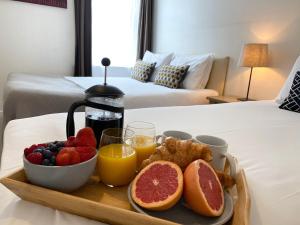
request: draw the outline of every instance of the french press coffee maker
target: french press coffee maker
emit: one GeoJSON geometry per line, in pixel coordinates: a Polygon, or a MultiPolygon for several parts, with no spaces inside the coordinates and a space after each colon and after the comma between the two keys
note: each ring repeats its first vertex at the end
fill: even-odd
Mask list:
{"type": "Polygon", "coordinates": [[[105,65],[104,84],[102,85],[95,85],[86,90],[85,93],[86,95],[84,100],[73,103],[69,109],[67,118],[67,122],[66,127],[67,137],[74,136],[74,113],[77,108],[81,106],[85,106],[85,123],[86,127],[91,127],[95,134],[97,142],[97,148],[100,141],[101,135],[103,130],[109,128],[123,128],[124,110],[124,103],[123,98],[124,94],[119,88],[106,84],[107,72],[107,68],[110,64],[110,60],[107,58],[103,58],[101,62],[104,67],[105,65]]]}

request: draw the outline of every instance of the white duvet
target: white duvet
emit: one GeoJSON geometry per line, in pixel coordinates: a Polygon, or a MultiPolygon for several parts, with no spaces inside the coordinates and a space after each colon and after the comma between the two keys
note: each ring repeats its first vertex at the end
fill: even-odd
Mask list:
{"type": "MultiPolygon", "coordinates": [[[[35,116],[53,113],[67,112],[72,103],[85,97],[84,90],[96,84],[103,84],[103,78],[99,77],[73,77],[51,76],[46,76],[18,73],[13,73],[8,76],[4,92],[3,121],[4,127],[10,120],[35,116]]],[[[143,83],[130,78],[114,77],[108,77],[108,84],[119,87],[125,94],[124,103],[126,109],[155,107],[166,106],[193,105],[208,104],[207,97],[219,95],[216,91],[207,89],[192,90],[180,89],[173,89],[149,83],[143,83]]]]}
{"type": "MultiPolygon", "coordinates": [[[[156,85],[152,82],[144,83],[131,78],[125,77],[107,77],[107,83],[117,87],[124,92],[125,96],[125,100],[124,104],[126,109],[143,108],[166,106],[180,106],[191,105],[204,104],[208,103],[207,96],[217,96],[218,92],[214,90],[208,89],[199,89],[195,90],[181,89],[173,89],[158,85],[156,85]]],[[[74,83],[85,90],[94,85],[99,84],[103,84],[103,77],[66,77],[64,78],[74,83]]]]}
{"type": "MultiPolygon", "coordinates": [[[[204,134],[214,135],[225,139],[229,145],[229,152],[239,160],[240,166],[245,169],[251,196],[251,209],[250,220],[252,225],[300,225],[300,219],[299,215],[300,205],[300,114],[278,109],[278,105],[272,101],[260,101],[256,102],[247,102],[213,105],[162,108],[136,109],[126,111],[125,123],[136,120],[141,120],[155,123],[158,133],[170,129],[183,130],[193,135],[204,134]]],[[[53,114],[38,117],[11,121],[6,128],[4,138],[4,147],[1,172],[2,176],[22,165],[22,152],[24,147],[30,144],[65,139],[65,114],[53,114]]],[[[53,225],[101,224],[96,222],[21,200],[6,189],[0,185],[0,224],[6,225],[10,224],[53,225]]],[[[77,127],[82,127],[84,123],[84,113],[76,113],[77,127]]]]}

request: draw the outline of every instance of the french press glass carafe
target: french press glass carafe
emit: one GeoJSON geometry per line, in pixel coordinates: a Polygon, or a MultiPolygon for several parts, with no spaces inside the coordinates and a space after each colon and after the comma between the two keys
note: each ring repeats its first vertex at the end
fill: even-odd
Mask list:
{"type": "Polygon", "coordinates": [[[123,128],[124,110],[124,105],[123,98],[124,94],[121,90],[116,87],[107,84],[106,82],[107,68],[110,64],[110,60],[107,58],[102,59],[102,63],[105,67],[105,80],[103,85],[95,85],[86,90],[85,93],[86,95],[84,100],[73,103],[69,109],[67,118],[67,122],[66,127],[67,137],[74,136],[74,113],[77,108],[81,106],[85,106],[85,123],[86,127],[91,127],[95,134],[97,141],[97,147],[98,147],[101,136],[103,130],[109,128],[123,128]]]}

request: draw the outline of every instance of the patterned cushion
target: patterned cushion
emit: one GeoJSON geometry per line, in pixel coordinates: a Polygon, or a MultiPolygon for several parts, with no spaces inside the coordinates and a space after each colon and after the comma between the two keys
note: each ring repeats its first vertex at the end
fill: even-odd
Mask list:
{"type": "Polygon", "coordinates": [[[149,63],[142,61],[137,61],[133,69],[132,74],[132,78],[140,81],[145,82],[149,80],[150,76],[153,71],[155,67],[156,63],[149,63]]]}
{"type": "Polygon", "coordinates": [[[160,85],[175,89],[178,88],[181,82],[186,74],[189,67],[189,65],[179,66],[167,65],[163,65],[159,70],[157,75],[156,75],[154,83],[160,85]]]}
{"type": "Polygon", "coordinates": [[[298,71],[295,76],[293,82],[288,96],[284,101],[279,107],[279,108],[283,109],[300,113],[300,71],[298,71]]]}

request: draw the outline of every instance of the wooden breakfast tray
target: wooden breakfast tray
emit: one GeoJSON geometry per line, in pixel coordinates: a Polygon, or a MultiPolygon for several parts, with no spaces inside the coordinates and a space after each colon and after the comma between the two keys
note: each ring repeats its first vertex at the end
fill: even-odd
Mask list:
{"type": "MultiPolygon", "coordinates": [[[[103,222],[111,224],[138,225],[144,224],[159,225],[175,225],[176,223],[153,217],[135,212],[128,202],[127,193],[127,187],[115,188],[111,188],[99,183],[96,177],[92,177],[86,185],[75,192],[69,193],[64,193],[37,186],[30,184],[27,180],[24,170],[22,169],[0,180],[1,183],[21,198],[25,200],[74,214],[103,222]]],[[[249,225],[250,198],[248,192],[247,184],[244,172],[241,169],[236,178],[236,183],[237,197],[234,208],[234,216],[228,224],[235,225],[249,225]]]]}

